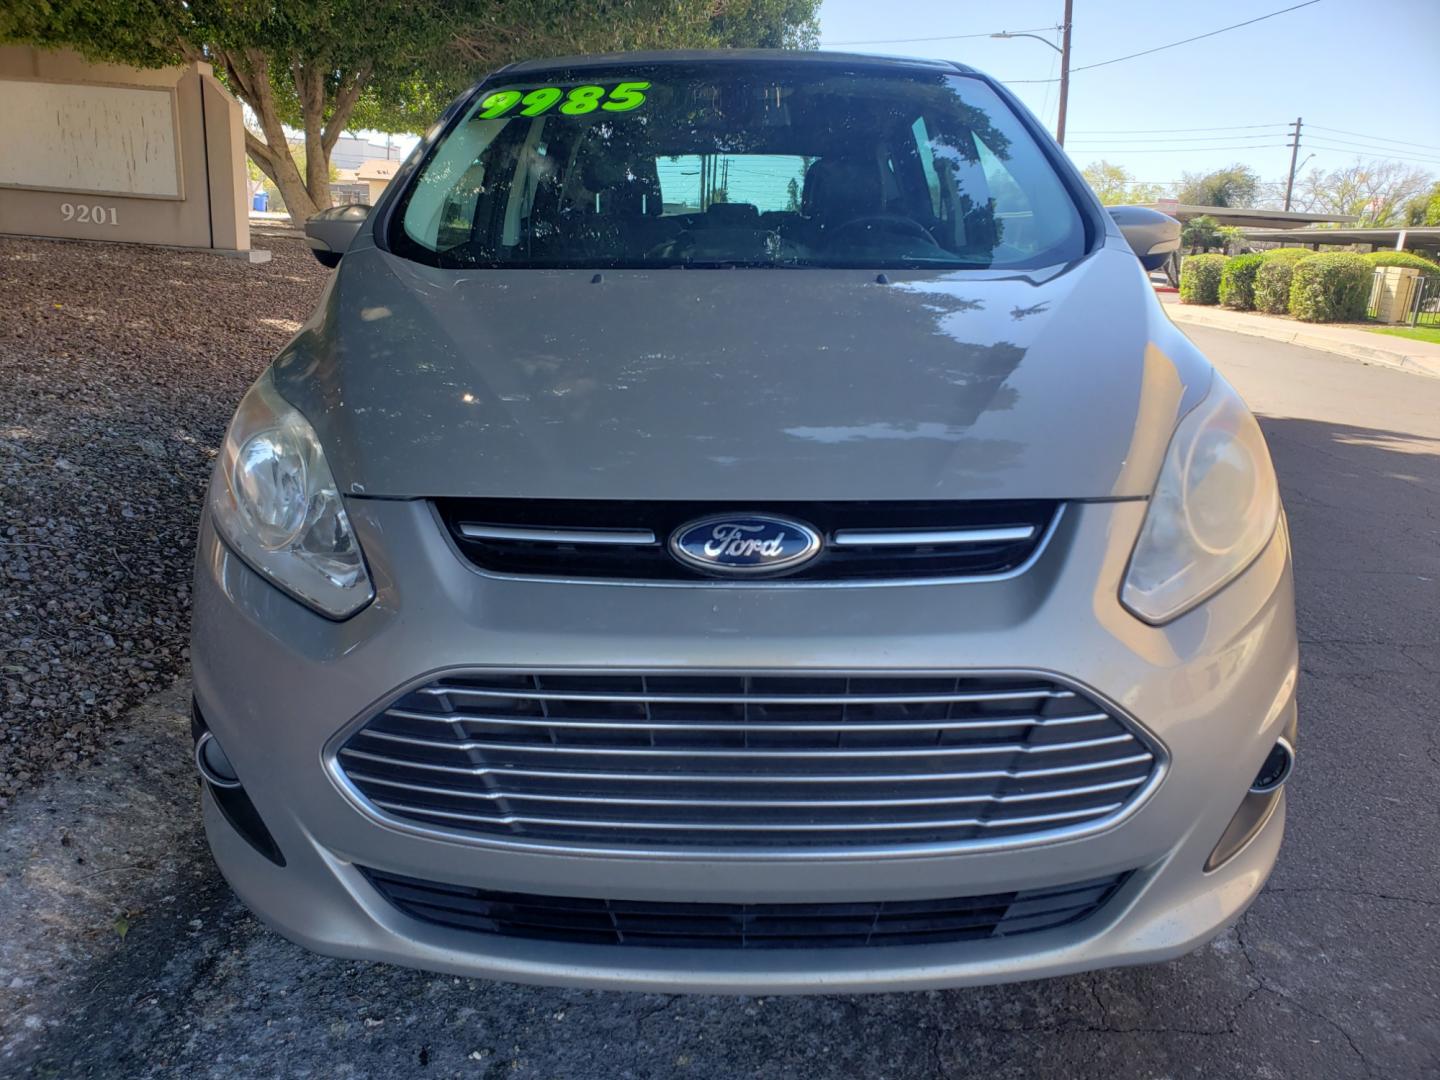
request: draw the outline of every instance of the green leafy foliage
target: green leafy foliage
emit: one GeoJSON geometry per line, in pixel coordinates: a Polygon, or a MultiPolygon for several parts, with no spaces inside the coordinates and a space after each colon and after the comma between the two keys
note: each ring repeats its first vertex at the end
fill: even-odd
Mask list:
{"type": "Polygon", "coordinates": [[[1214,218],[1208,215],[1199,215],[1185,222],[1182,227],[1181,244],[1191,251],[1207,251],[1212,247],[1222,246],[1226,240],[1222,228],[1214,218]]]}
{"type": "Polygon", "coordinates": [[[1236,310],[1254,310],[1254,289],[1256,276],[1265,258],[1260,254],[1242,254],[1227,259],[1222,270],[1219,287],[1219,301],[1222,306],[1236,310]]]}
{"type": "Polygon", "coordinates": [[[1214,305],[1218,303],[1221,277],[1227,258],[1218,254],[1203,254],[1186,256],[1181,264],[1179,291],[1181,302],[1187,304],[1214,305]]]}
{"type": "Polygon", "coordinates": [[[1440,180],[1430,186],[1429,192],[1423,192],[1411,199],[1405,206],[1406,221],[1409,226],[1440,226],[1440,180]]]}
{"type": "Polygon", "coordinates": [[[1183,173],[1181,185],[1176,197],[1180,204],[1224,207],[1248,207],[1254,205],[1260,189],[1260,181],[1258,173],[1248,165],[1239,163],[1207,173],[1183,173]]]}
{"type": "Polygon", "coordinates": [[[1324,253],[1312,255],[1295,263],[1290,289],[1289,310],[1296,319],[1313,322],[1360,321],[1364,316],[1373,278],[1373,267],[1360,255],[1349,253],[1324,253]]]}
{"type": "Polygon", "coordinates": [[[1286,314],[1289,309],[1289,298],[1294,266],[1298,262],[1313,255],[1311,251],[1301,248],[1280,248],[1262,252],[1262,262],[1256,274],[1253,289],[1253,305],[1255,310],[1271,314],[1286,314]]]}
{"type": "Polygon", "coordinates": [[[1379,251],[1361,256],[1373,267],[1400,267],[1416,269],[1427,275],[1440,273],[1440,264],[1410,252],[1409,251],[1379,251]]]}
{"type": "Polygon", "coordinates": [[[1103,205],[1142,205],[1155,202],[1160,196],[1160,189],[1156,186],[1137,182],[1129,171],[1122,166],[1103,160],[1092,163],[1082,170],[1082,174],[1103,205]]]}

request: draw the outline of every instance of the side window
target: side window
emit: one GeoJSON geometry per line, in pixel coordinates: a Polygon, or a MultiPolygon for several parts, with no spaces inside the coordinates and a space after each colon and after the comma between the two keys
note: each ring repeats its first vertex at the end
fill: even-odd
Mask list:
{"type": "Polygon", "coordinates": [[[485,189],[485,166],[481,158],[487,148],[505,126],[468,122],[455,131],[445,142],[418,182],[405,213],[404,228],[412,239],[433,249],[443,250],[470,239],[478,199],[485,189]]]}

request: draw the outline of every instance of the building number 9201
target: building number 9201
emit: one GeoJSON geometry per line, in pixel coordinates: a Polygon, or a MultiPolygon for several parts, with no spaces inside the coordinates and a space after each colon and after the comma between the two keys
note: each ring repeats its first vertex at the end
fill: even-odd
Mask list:
{"type": "Polygon", "coordinates": [[[89,224],[119,226],[116,207],[99,204],[78,204],[64,201],[60,206],[60,215],[65,222],[73,221],[79,224],[89,224]]]}

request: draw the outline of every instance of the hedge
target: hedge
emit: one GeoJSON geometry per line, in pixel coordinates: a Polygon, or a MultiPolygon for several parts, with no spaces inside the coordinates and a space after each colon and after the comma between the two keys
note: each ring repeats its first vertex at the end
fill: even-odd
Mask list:
{"type": "Polygon", "coordinates": [[[1225,307],[1237,310],[1253,310],[1255,278],[1265,257],[1260,254],[1244,254],[1228,258],[1222,270],[1219,287],[1219,303],[1225,307]]]}
{"type": "Polygon", "coordinates": [[[1253,292],[1254,309],[1271,314],[1284,314],[1288,312],[1293,269],[1296,263],[1313,255],[1310,250],[1299,248],[1279,248],[1264,252],[1256,277],[1253,292]]]}
{"type": "Polygon", "coordinates": [[[1218,254],[1191,255],[1182,260],[1179,287],[1180,302],[1190,304],[1214,305],[1218,303],[1221,273],[1227,260],[1226,256],[1218,254]]]}
{"type": "Polygon", "coordinates": [[[1423,274],[1440,274],[1440,264],[1409,252],[1408,251],[1378,251],[1362,256],[1372,267],[1400,267],[1417,269],[1423,274]]]}
{"type": "Polygon", "coordinates": [[[1289,313],[1299,320],[1314,322],[1358,321],[1364,318],[1375,268],[1362,256],[1349,253],[1326,253],[1313,255],[1298,262],[1294,267],[1289,300],[1289,313]]]}

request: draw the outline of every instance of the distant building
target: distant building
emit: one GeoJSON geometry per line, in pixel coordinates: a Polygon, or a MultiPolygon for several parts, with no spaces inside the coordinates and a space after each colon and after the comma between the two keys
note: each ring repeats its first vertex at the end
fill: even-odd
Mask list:
{"type": "Polygon", "coordinates": [[[337,140],[330,157],[331,165],[340,170],[356,170],[366,161],[374,159],[403,158],[404,154],[399,145],[373,142],[367,139],[342,134],[337,140]]]}
{"type": "Polygon", "coordinates": [[[402,162],[398,160],[372,159],[363,162],[356,170],[356,179],[368,187],[368,202],[372,205],[379,201],[380,196],[398,171],[402,162]]]}

